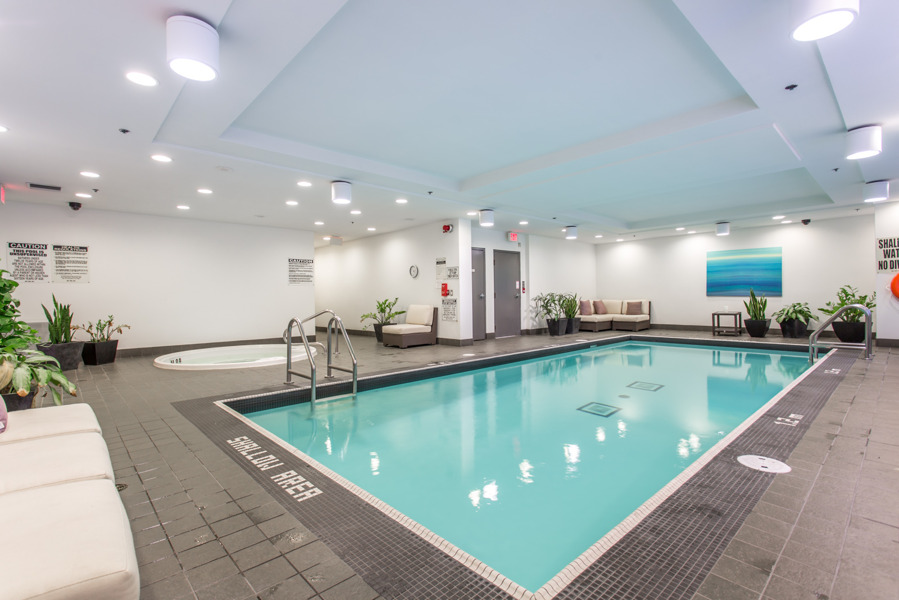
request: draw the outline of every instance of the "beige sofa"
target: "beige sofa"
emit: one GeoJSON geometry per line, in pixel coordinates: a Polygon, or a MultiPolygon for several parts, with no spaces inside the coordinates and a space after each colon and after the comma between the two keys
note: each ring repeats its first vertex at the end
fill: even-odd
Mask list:
{"type": "Polygon", "coordinates": [[[397,346],[401,348],[417,345],[437,344],[437,330],[438,308],[430,305],[413,305],[407,309],[405,323],[400,324],[386,325],[382,328],[382,338],[384,346],[397,346]]]}
{"type": "Polygon", "coordinates": [[[140,593],[138,566],[129,520],[114,482],[111,461],[95,415],[87,404],[75,404],[18,411],[9,414],[6,431],[0,433],[0,514],[4,515],[0,560],[0,600],[138,600],[140,593]]]}
{"type": "Polygon", "coordinates": [[[580,330],[585,331],[621,330],[634,331],[649,329],[651,322],[651,302],[646,299],[602,299],[600,300],[585,300],[580,302],[580,330]]]}

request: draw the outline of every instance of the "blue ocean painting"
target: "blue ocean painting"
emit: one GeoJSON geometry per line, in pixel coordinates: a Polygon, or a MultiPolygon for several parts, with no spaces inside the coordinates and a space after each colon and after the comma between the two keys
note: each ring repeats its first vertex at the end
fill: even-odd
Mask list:
{"type": "Polygon", "coordinates": [[[757,296],[782,297],[782,247],[777,247],[707,252],[707,296],[748,296],[751,287],[757,296]]]}

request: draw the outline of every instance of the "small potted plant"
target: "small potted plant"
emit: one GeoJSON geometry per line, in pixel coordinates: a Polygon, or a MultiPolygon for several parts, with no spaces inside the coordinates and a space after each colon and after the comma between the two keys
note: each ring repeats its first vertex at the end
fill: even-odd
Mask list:
{"type": "MultiPolygon", "coordinates": [[[[840,316],[841,320],[832,322],[833,329],[837,337],[844,343],[860,343],[865,341],[865,325],[864,321],[865,313],[859,309],[847,309],[840,316]]],[[[863,306],[870,310],[876,307],[875,298],[876,292],[869,295],[860,295],[857,289],[849,285],[845,285],[838,290],[836,302],[828,301],[825,306],[818,309],[824,314],[833,315],[845,306],[856,304],[863,306]]]]}
{"type": "Polygon", "coordinates": [[[546,320],[548,331],[551,336],[558,336],[566,333],[567,325],[567,318],[563,316],[562,303],[562,295],[552,292],[536,295],[534,299],[539,319],[542,315],[546,320]]]}
{"type": "Polygon", "coordinates": [[[798,338],[808,336],[808,322],[815,317],[809,308],[807,303],[793,303],[785,307],[774,313],[773,316],[780,325],[782,331],[783,337],[790,338],[798,338]]]}
{"type": "Polygon", "coordinates": [[[769,329],[770,323],[770,319],[766,319],[767,299],[763,296],[756,296],[753,289],[750,287],[750,297],[748,301],[744,301],[748,318],[744,320],[744,324],[748,333],[752,337],[764,337],[769,329]]]}
{"type": "Polygon", "coordinates": [[[118,340],[111,337],[116,333],[121,335],[124,329],[131,329],[128,324],[115,325],[113,315],[109,315],[107,319],[98,319],[96,323],[89,322],[85,325],[76,326],[75,330],[83,330],[89,337],[89,341],[84,343],[82,355],[83,360],[86,365],[98,365],[114,362],[116,356],[118,340]]]}
{"type": "Polygon", "coordinates": [[[63,305],[58,303],[54,293],[53,298],[53,310],[52,315],[45,305],[41,305],[48,322],[48,343],[37,345],[38,350],[57,359],[63,371],[77,369],[82,359],[83,342],[72,341],[73,328],[71,324],[73,316],[69,305],[63,305]]]}
{"type": "Polygon", "coordinates": [[[565,334],[578,333],[581,319],[577,317],[579,310],[579,302],[576,294],[560,294],[561,299],[560,302],[562,311],[567,321],[565,334]]]}
{"type": "Polygon", "coordinates": [[[376,321],[375,323],[362,326],[365,331],[369,326],[373,326],[377,342],[380,343],[383,341],[382,334],[382,329],[384,325],[393,324],[391,320],[407,311],[393,311],[398,301],[398,297],[391,301],[388,298],[381,301],[376,301],[376,311],[361,315],[360,322],[363,322],[368,319],[376,321]]]}
{"type": "Polygon", "coordinates": [[[20,301],[12,297],[12,293],[18,285],[16,281],[6,278],[7,271],[0,269],[0,393],[3,399],[2,410],[17,410],[33,407],[36,399],[45,397],[50,392],[56,405],[62,403],[62,390],[73,396],[77,393],[75,385],[70,382],[62,372],[56,359],[30,347],[40,341],[36,331],[21,320],[19,308],[20,301]]]}

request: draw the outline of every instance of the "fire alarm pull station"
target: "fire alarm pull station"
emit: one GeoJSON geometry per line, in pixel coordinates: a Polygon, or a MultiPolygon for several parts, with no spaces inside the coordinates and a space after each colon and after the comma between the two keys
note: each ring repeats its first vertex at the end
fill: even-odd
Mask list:
{"type": "Polygon", "coordinates": [[[441,296],[446,297],[450,295],[449,292],[448,284],[446,283],[442,283],[441,286],[441,296]]]}

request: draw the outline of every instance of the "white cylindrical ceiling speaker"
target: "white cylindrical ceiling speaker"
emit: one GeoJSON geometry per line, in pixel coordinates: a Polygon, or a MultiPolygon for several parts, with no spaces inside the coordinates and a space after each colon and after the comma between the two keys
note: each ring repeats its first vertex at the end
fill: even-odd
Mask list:
{"type": "Polygon", "coordinates": [[[484,209],[479,211],[479,222],[480,226],[485,227],[490,227],[494,226],[494,211],[490,209],[484,209]]]}
{"type": "Polygon", "coordinates": [[[336,204],[349,204],[352,199],[352,187],[350,183],[345,181],[334,181],[331,183],[332,191],[332,202],[336,204]]]}
{"type": "Polygon", "coordinates": [[[882,150],[882,127],[878,125],[872,125],[857,128],[850,130],[847,134],[847,143],[846,158],[852,160],[862,159],[880,154],[882,150]]]}
{"type": "Polygon", "coordinates": [[[577,226],[566,226],[565,239],[572,240],[577,239],[577,226]]]}
{"type": "Polygon", "coordinates": [[[792,20],[794,27],[792,34],[793,39],[800,41],[812,41],[824,38],[834,34],[847,27],[859,13],[859,0],[790,0],[792,7],[792,20]]]}
{"type": "Polygon", "coordinates": [[[217,31],[210,25],[198,19],[189,16],[177,15],[169,18],[166,23],[167,59],[170,68],[178,74],[186,78],[198,81],[210,81],[216,77],[219,69],[219,37],[217,31]]]}
{"type": "Polygon", "coordinates": [[[863,196],[864,202],[869,202],[869,203],[882,201],[889,199],[889,180],[882,180],[880,181],[874,181],[866,183],[863,190],[863,196]]]}
{"type": "Polygon", "coordinates": [[[729,235],[730,231],[730,222],[720,222],[716,224],[716,236],[724,236],[729,235]]]}

